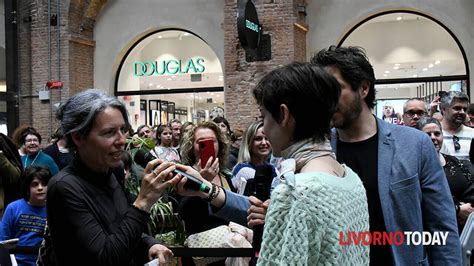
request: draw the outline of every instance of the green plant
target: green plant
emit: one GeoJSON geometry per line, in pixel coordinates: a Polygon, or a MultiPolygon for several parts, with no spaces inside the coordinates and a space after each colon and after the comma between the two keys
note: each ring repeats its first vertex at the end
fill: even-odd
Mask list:
{"type": "Polygon", "coordinates": [[[143,138],[135,136],[133,137],[131,137],[127,138],[126,143],[126,150],[131,151],[141,149],[152,150],[155,146],[154,140],[150,138],[143,138]]]}
{"type": "MultiPolygon", "coordinates": [[[[178,246],[182,246],[186,238],[183,221],[175,211],[174,211],[172,203],[177,201],[169,195],[173,192],[173,188],[169,188],[163,195],[152,207],[150,211],[150,221],[148,225],[149,233],[157,239],[168,245],[178,246]]],[[[125,184],[126,190],[133,195],[137,196],[140,190],[141,178],[143,174],[143,168],[133,163],[130,175],[125,184]]],[[[130,153],[133,158],[137,150],[142,149],[148,150],[153,149],[155,145],[152,139],[135,137],[127,139],[127,146],[126,150],[130,153]]]]}
{"type": "Polygon", "coordinates": [[[165,194],[158,202],[154,204],[150,211],[151,221],[148,225],[150,233],[157,239],[169,245],[183,245],[186,238],[184,224],[178,213],[174,213],[172,203],[169,196],[165,193],[165,194]]]}

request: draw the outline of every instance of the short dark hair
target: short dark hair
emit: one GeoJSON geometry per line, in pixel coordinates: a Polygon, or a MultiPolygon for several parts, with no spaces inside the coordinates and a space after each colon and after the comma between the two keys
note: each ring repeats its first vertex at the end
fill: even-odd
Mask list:
{"type": "Polygon", "coordinates": [[[375,89],[374,85],[375,81],[375,76],[373,68],[369,61],[364,49],[360,47],[337,47],[333,45],[327,49],[323,49],[311,58],[311,63],[319,65],[324,67],[329,66],[333,66],[339,69],[343,78],[349,83],[354,91],[358,90],[364,81],[368,82],[369,87],[369,91],[365,99],[367,106],[372,109],[375,105],[375,89]]]}
{"type": "Polygon", "coordinates": [[[30,186],[35,177],[39,179],[46,186],[48,182],[52,176],[50,171],[48,167],[42,166],[30,166],[22,173],[21,182],[21,187],[20,194],[21,192],[21,197],[27,201],[29,200],[30,194],[30,186]]]}
{"type": "Polygon", "coordinates": [[[37,137],[40,144],[41,144],[42,138],[40,134],[36,129],[32,127],[28,127],[22,134],[20,139],[22,144],[25,144],[26,138],[29,135],[33,135],[37,137]]]}
{"type": "Polygon", "coordinates": [[[226,125],[228,132],[229,135],[233,134],[232,133],[232,131],[229,123],[227,119],[223,117],[218,117],[220,116],[216,117],[212,120],[212,121],[217,124],[222,123],[224,123],[226,125]]]}
{"type": "Polygon", "coordinates": [[[319,66],[307,63],[299,63],[295,62],[285,66],[275,69],[264,76],[253,90],[253,94],[258,104],[263,107],[272,114],[272,116],[277,122],[281,122],[282,118],[280,111],[280,105],[285,103],[296,122],[296,126],[293,138],[296,141],[304,139],[311,138],[315,141],[323,142],[330,132],[330,121],[336,109],[340,93],[340,86],[335,78],[319,66]],[[316,114],[309,121],[310,114],[316,114]]]}

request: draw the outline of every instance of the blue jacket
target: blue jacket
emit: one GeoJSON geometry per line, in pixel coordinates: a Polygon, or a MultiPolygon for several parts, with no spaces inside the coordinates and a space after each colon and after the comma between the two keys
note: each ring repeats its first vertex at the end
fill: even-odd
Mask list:
{"type": "MultiPolygon", "coordinates": [[[[449,231],[446,245],[425,246],[421,245],[391,245],[394,265],[461,265],[461,251],[453,202],[445,174],[433,145],[427,135],[413,128],[397,125],[391,125],[377,118],[378,136],[378,181],[379,195],[386,228],[387,232],[408,231],[427,231],[431,232],[442,231],[449,231]]],[[[337,148],[337,131],[332,129],[331,144],[335,152],[337,148]]]]}

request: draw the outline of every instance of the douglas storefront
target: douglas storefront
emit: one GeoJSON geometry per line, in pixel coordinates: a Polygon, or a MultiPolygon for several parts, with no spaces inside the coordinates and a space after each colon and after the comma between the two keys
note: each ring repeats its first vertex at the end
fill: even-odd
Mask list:
{"type": "Polygon", "coordinates": [[[119,66],[115,82],[115,94],[126,104],[132,125],[135,129],[142,124],[153,126],[166,123],[173,119],[178,119],[183,122],[188,121],[196,122],[206,120],[223,113],[224,102],[222,65],[214,52],[205,41],[191,32],[179,29],[166,29],[147,34],[128,49],[119,66]]]}

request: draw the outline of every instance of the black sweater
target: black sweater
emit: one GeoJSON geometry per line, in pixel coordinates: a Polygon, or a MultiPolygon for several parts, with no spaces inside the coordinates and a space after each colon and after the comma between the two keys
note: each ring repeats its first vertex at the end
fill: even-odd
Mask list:
{"type": "Polygon", "coordinates": [[[143,265],[148,259],[148,251],[151,246],[160,242],[144,234],[149,215],[131,206],[127,200],[126,196],[113,174],[96,173],[86,167],[79,159],[75,159],[72,165],[66,167],[48,183],[47,204],[47,211],[48,225],[50,229],[53,249],[59,265],[143,265]]]}

